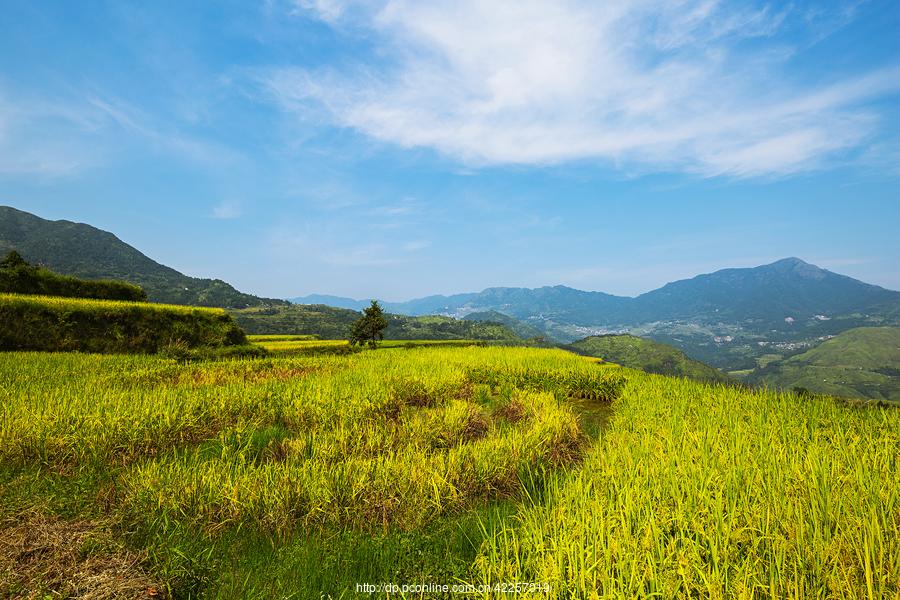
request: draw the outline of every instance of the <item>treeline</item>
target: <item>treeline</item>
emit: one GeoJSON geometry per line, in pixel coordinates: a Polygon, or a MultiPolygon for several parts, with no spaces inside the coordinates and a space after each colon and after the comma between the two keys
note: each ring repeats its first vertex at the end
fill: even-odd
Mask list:
{"type": "Polygon", "coordinates": [[[0,263],[0,293],[6,293],[98,299],[129,301],[147,301],[147,295],[141,287],[126,282],[110,280],[87,280],[58,274],[45,268],[29,264],[15,251],[11,251],[0,263]]]}

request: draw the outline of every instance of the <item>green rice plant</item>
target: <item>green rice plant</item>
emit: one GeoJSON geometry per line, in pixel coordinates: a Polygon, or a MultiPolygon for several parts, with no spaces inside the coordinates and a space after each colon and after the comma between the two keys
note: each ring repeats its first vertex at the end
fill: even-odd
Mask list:
{"type": "Polygon", "coordinates": [[[880,409],[850,409],[826,398],[801,399],[793,395],[758,393],[658,377],[634,377],[615,404],[615,416],[578,471],[551,477],[544,500],[527,508],[483,544],[479,561],[479,581],[537,581],[550,583],[553,597],[701,596],[706,597],[897,597],[900,587],[900,411],[880,409]]]}

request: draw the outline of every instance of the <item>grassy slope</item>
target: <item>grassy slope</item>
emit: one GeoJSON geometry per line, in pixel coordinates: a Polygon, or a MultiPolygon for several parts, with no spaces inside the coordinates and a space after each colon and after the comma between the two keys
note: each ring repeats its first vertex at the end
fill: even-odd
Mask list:
{"type": "Polygon", "coordinates": [[[795,387],[802,387],[814,392],[840,396],[879,399],[900,400],[900,328],[888,327],[851,329],[804,353],[771,363],[751,374],[747,381],[753,383],[788,389],[795,387]]]}
{"type": "Polygon", "coordinates": [[[729,377],[711,366],[689,358],[678,349],[658,342],[629,335],[606,335],[604,336],[591,336],[573,343],[569,347],[582,354],[595,357],[627,367],[641,370],[649,373],[685,377],[696,380],[725,382],[730,381],[729,377]]]}
{"type": "Polygon", "coordinates": [[[224,310],[134,302],[8,294],[0,294],[0,350],[17,350],[152,353],[174,346],[182,349],[238,347],[247,343],[244,333],[224,310]]]}
{"type": "Polygon", "coordinates": [[[347,309],[336,308],[323,305],[293,305],[282,307],[259,307],[228,311],[248,334],[309,334],[324,339],[346,339],[353,322],[360,317],[360,313],[347,309]]]}
{"type": "MultiPolygon", "coordinates": [[[[541,582],[551,585],[551,597],[893,597],[900,593],[900,462],[900,411],[839,405],[828,399],[754,392],[601,367],[587,359],[555,350],[511,348],[425,349],[403,353],[375,351],[345,356],[180,364],[154,357],[0,353],[0,527],[36,513],[106,522],[117,543],[133,549],[150,575],[180,595],[226,598],[354,597],[355,583],[473,582],[479,583],[541,582]],[[588,443],[575,429],[572,397],[606,397],[614,395],[612,420],[588,443]],[[625,388],[608,383],[625,376],[625,388]]],[[[80,561],[109,551],[96,545],[79,549],[80,561]]]]}
{"type": "MultiPolygon", "coordinates": [[[[324,339],[347,339],[351,325],[362,315],[357,311],[320,305],[293,305],[284,307],[262,307],[230,311],[240,326],[251,334],[312,334],[324,339]]],[[[522,340],[502,324],[460,320],[438,316],[428,316],[412,317],[388,314],[389,325],[385,333],[385,339],[404,340],[453,339],[466,340],[488,340],[514,343],[522,340]]]]}

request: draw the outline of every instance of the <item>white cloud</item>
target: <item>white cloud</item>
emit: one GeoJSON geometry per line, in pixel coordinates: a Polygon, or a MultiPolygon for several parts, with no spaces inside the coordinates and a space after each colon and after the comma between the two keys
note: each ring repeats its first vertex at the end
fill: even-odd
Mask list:
{"type": "Polygon", "coordinates": [[[297,0],[296,5],[298,9],[315,12],[318,17],[327,22],[333,22],[338,20],[344,12],[345,4],[342,0],[297,0]]]}
{"type": "Polygon", "coordinates": [[[276,69],[265,74],[266,85],[285,109],[308,117],[310,110],[319,110],[336,124],[403,147],[429,147],[471,165],[498,164],[548,164],[587,159],[631,169],[688,171],[705,175],[757,176],[780,175],[816,168],[840,152],[857,147],[877,129],[878,115],[866,109],[866,102],[900,91],[900,67],[887,68],[854,78],[811,87],[792,82],[784,65],[794,51],[778,36],[788,18],[807,19],[765,6],[752,7],[711,0],[626,1],[611,3],[530,0],[438,1],[393,0],[376,5],[347,2],[300,2],[301,6],[327,22],[350,23],[367,31],[384,61],[341,70],[276,69]]]}
{"type": "Polygon", "coordinates": [[[240,202],[233,200],[223,200],[212,209],[212,218],[225,220],[239,218],[243,213],[243,208],[240,202]]]}

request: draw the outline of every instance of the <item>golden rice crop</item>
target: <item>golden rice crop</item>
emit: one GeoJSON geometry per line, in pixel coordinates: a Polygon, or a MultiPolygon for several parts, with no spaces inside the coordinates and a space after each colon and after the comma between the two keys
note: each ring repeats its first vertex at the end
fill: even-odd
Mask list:
{"type": "MultiPolygon", "coordinates": [[[[0,353],[0,515],[26,510],[108,519],[128,545],[146,552],[148,571],[175,595],[217,597],[353,597],[355,582],[548,583],[553,598],[711,597],[893,598],[900,592],[900,410],[846,405],[824,397],[805,398],[640,374],[558,350],[440,345],[406,350],[400,347],[362,352],[181,363],[157,356],[27,353],[0,353]]],[[[321,344],[322,340],[262,339],[263,344],[321,344]]]]}
{"type": "Polygon", "coordinates": [[[613,422],[579,469],[551,479],[547,496],[506,523],[483,544],[478,560],[480,581],[549,581],[553,597],[626,598],[642,596],[732,598],[741,597],[892,598],[900,594],[900,414],[896,409],[851,408],[824,397],[805,399],[789,394],[761,393],[644,375],[631,382],[616,402],[613,422]]]}
{"type": "MultiPolygon", "coordinates": [[[[169,511],[209,524],[245,521],[264,528],[283,530],[311,523],[368,525],[394,523],[409,528],[446,511],[463,509],[472,499],[514,493],[519,470],[540,463],[560,462],[575,453],[581,436],[573,413],[549,394],[521,390],[515,396],[531,417],[513,422],[491,414],[495,391],[484,385],[474,394],[472,364],[491,363],[514,350],[482,348],[415,350],[401,353],[366,352],[350,356],[254,360],[185,365],[154,357],[20,354],[6,355],[0,367],[4,389],[0,412],[0,460],[13,465],[39,464],[64,469],[125,465],[120,481],[130,508],[169,511]]],[[[570,361],[565,353],[541,355],[535,350],[517,351],[551,363],[570,361]]]]}

